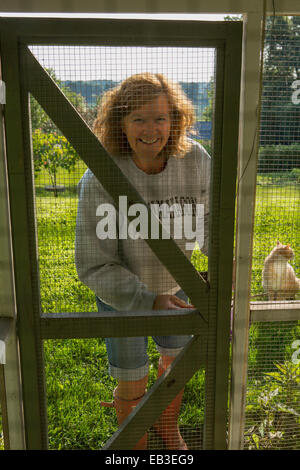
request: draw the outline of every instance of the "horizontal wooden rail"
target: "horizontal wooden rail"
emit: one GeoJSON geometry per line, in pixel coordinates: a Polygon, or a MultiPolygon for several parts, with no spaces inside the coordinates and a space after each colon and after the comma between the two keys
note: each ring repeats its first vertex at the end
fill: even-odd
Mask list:
{"type": "Polygon", "coordinates": [[[68,313],[53,313],[42,314],[40,321],[41,335],[42,339],[54,339],[104,337],[124,337],[137,336],[193,334],[199,334],[205,330],[207,326],[197,310],[185,309],[178,311],[174,311],[168,310],[164,311],[136,312],[108,312],[68,313]]]}
{"type": "MultiPolygon", "coordinates": [[[[66,313],[48,313],[42,314],[40,319],[41,335],[43,339],[56,339],[102,337],[119,337],[161,335],[193,334],[195,335],[206,330],[207,325],[197,309],[183,309],[179,311],[172,310],[141,312],[108,312],[66,313]]],[[[300,320],[300,305],[299,301],[265,301],[263,302],[251,302],[250,307],[250,317],[252,322],[293,321],[300,320]]]]}
{"type": "Polygon", "coordinates": [[[300,301],[260,301],[256,302],[250,302],[250,321],[256,322],[291,321],[295,321],[300,320],[300,301]]]}

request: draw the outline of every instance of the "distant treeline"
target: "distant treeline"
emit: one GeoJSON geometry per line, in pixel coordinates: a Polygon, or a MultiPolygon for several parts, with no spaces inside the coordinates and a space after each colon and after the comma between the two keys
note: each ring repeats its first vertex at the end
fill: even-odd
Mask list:
{"type": "Polygon", "coordinates": [[[258,167],[258,173],[270,173],[285,172],[300,168],[300,144],[293,144],[289,145],[277,145],[261,146],[259,150],[258,167]]]}
{"type": "MultiPolygon", "coordinates": [[[[108,80],[90,80],[88,81],[63,81],[62,84],[70,89],[74,92],[81,95],[85,98],[86,102],[89,107],[96,107],[99,97],[102,96],[105,91],[117,85],[119,82],[108,80]]],[[[209,104],[209,99],[208,95],[209,83],[203,82],[179,82],[184,91],[193,103],[197,114],[197,119],[201,119],[203,112],[209,104]]]]}

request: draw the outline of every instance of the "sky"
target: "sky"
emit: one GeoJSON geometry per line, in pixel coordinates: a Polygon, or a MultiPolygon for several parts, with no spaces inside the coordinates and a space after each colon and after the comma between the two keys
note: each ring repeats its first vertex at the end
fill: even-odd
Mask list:
{"type": "MultiPolygon", "coordinates": [[[[214,62],[215,58],[214,49],[192,48],[170,48],[114,47],[58,46],[33,46],[31,50],[44,67],[53,69],[57,78],[63,81],[68,80],[110,80],[119,81],[133,74],[147,71],[153,73],[162,73],[174,81],[193,82],[208,82],[214,73],[214,62]]],[[[167,19],[219,21],[223,21],[225,15],[181,14],[63,14],[57,13],[41,14],[8,14],[0,13],[0,16],[49,17],[102,18],[167,19]]]]}
{"type": "Polygon", "coordinates": [[[61,80],[108,80],[119,81],[133,74],[145,72],[165,74],[170,80],[188,82],[207,82],[214,73],[214,49],[201,48],[133,47],[85,46],[32,46],[31,49],[33,53],[44,67],[53,69],[57,78],[61,80]]]}

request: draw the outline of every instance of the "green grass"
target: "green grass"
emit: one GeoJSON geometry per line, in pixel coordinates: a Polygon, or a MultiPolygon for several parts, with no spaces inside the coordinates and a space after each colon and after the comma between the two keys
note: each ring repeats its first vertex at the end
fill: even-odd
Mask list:
{"type": "Polygon", "coordinates": [[[296,254],[291,263],[296,273],[300,276],[300,219],[299,215],[300,211],[300,190],[299,185],[287,186],[275,186],[267,187],[257,186],[256,208],[253,247],[252,282],[252,295],[263,293],[261,282],[261,277],[264,259],[276,244],[277,240],[284,244],[290,244],[296,254]]]}
{"type": "MultiPolygon", "coordinates": [[[[95,338],[86,340],[49,340],[44,343],[45,356],[49,433],[49,448],[54,449],[100,449],[117,427],[114,409],[100,407],[100,400],[110,401],[117,382],[109,376],[104,339],[95,338]]],[[[42,311],[47,312],[85,312],[96,311],[96,305],[93,293],[78,280],[74,260],[74,244],[77,206],[76,184],[85,170],[85,166],[79,163],[73,173],[69,173],[62,170],[58,173],[57,184],[65,184],[67,189],[56,198],[53,194],[44,190],[44,185],[50,184],[50,179],[46,173],[41,173],[36,180],[36,204],[38,224],[38,240],[42,311]]],[[[295,186],[278,186],[274,187],[260,185],[257,189],[256,217],[254,239],[252,295],[263,294],[261,283],[261,275],[264,259],[271,250],[278,239],[283,243],[290,243],[295,250],[294,269],[300,276],[300,246],[299,189],[295,186]]],[[[203,422],[204,408],[204,392],[205,374],[201,369],[190,381],[185,388],[180,424],[185,427],[199,427],[199,422],[203,422]]],[[[149,387],[155,382],[158,356],[154,343],[150,338],[149,345],[150,368],[149,377],[149,387]]],[[[257,359],[257,346],[260,337],[257,328],[252,328],[249,358],[251,367],[255,367],[257,359]]],[[[206,258],[198,252],[194,252],[192,260],[198,270],[205,270],[207,266],[206,258]]],[[[290,342],[291,331],[285,339],[290,342]]]]}
{"type": "MultiPolygon", "coordinates": [[[[87,167],[81,159],[76,164],[74,169],[70,172],[62,168],[58,168],[57,174],[56,179],[57,177],[57,185],[64,185],[70,189],[74,189],[77,183],[80,179],[87,167]]],[[[51,179],[49,174],[47,170],[42,169],[35,177],[35,184],[38,189],[45,187],[43,186],[51,185],[51,179]]]]}

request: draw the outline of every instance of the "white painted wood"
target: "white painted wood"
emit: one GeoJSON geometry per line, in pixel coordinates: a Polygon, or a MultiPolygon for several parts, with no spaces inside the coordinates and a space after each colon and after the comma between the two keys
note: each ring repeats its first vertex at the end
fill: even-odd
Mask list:
{"type": "Polygon", "coordinates": [[[268,302],[251,302],[250,307],[251,322],[288,321],[295,321],[300,320],[300,301],[270,301],[268,302]]]}
{"type": "Polygon", "coordinates": [[[2,334],[0,344],[0,364],[4,364],[5,394],[5,403],[8,423],[9,435],[7,439],[10,449],[17,450],[25,449],[25,442],[23,418],[23,412],[21,386],[21,369],[20,360],[18,352],[18,343],[14,319],[16,315],[13,269],[13,258],[11,244],[11,239],[10,220],[8,206],[9,199],[6,166],[5,144],[3,114],[3,105],[0,105],[0,215],[0,244],[1,248],[0,253],[0,325],[2,319],[2,334]],[[13,323],[8,336],[6,325],[8,319],[13,323]]]}
{"type": "Polygon", "coordinates": [[[229,441],[229,448],[233,450],[242,449],[242,443],[244,419],[244,404],[246,388],[248,335],[250,311],[249,307],[250,297],[252,243],[255,201],[256,179],[257,146],[259,123],[260,75],[260,59],[263,10],[259,13],[245,15],[244,22],[242,71],[239,149],[239,157],[237,201],[236,250],[236,279],[234,309],[234,319],[232,353],[232,376],[230,406],[229,441]]]}

